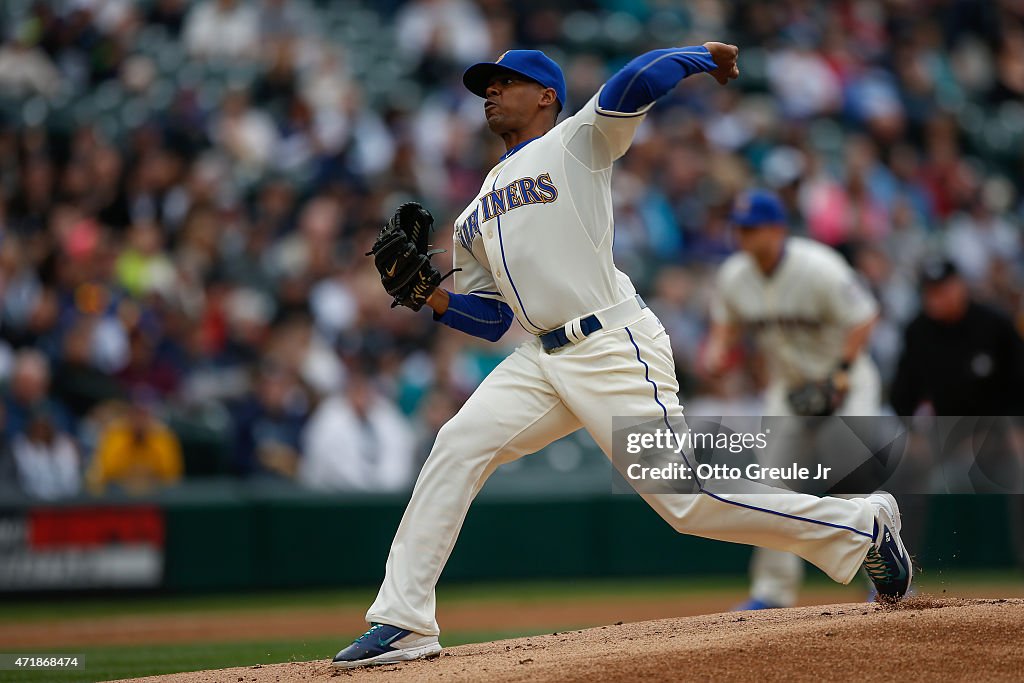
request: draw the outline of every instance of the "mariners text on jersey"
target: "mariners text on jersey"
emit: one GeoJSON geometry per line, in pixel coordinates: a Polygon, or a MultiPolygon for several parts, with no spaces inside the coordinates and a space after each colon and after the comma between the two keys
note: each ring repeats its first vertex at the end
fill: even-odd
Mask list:
{"type": "Polygon", "coordinates": [[[525,177],[517,179],[501,188],[496,189],[480,197],[479,206],[458,227],[456,234],[461,246],[470,250],[473,240],[480,232],[480,214],[482,210],[483,223],[522,206],[532,204],[545,204],[555,201],[559,195],[549,173],[544,172],[535,178],[525,177]]]}

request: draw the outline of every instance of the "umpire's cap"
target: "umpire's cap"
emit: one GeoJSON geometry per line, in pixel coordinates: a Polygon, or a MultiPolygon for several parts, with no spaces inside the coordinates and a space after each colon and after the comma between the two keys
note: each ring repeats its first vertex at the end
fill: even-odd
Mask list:
{"type": "Polygon", "coordinates": [[[956,266],[949,258],[942,256],[932,256],[925,259],[921,266],[919,274],[919,283],[922,288],[943,282],[959,273],[956,266]]]}
{"type": "Polygon", "coordinates": [[[503,71],[510,71],[535,81],[544,87],[554,89],[560,106],[564,109],[566,101],[566,87],[563,72],[557,63],[538,50],[508,50],[494,62],[482,62],[469,67],[463,75],[463,82],[467,89],[481,97],[486,97],[486,88],[494,75],[503,71]]]}
{"type": "Polygon", "coordinates": [[[787,221],[786,211],[779,197],[775,194],[766,190],[756,189],[741,194],[736,200],[730,220],[739,227],[750,228],[765,225],[784,225],[787,221]]]}

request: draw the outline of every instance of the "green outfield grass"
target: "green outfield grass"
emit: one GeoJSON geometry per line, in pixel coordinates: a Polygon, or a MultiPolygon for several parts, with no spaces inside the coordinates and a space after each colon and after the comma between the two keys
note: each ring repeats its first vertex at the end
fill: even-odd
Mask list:
{"type": "MultiPolygon", "coordinates": [[[[367,606],[376,595],[376,587],[338,590],[313,590],[185,596],[157,596],[151,597],[26,601],[10,601],[0,606],[0,622],[96,616],[115,616],[139,614],[169,614],[199,611],[255,610],[334,606],[367,606]]],[[[617,579],[590,579],[532,582],[495,582],[451,585],[438,587],[438,598],[452,603],[497,602],[513,598],[526,602],[540,602],[553,599],[566,600],[596,598],[610,594],[618,596],[658,596],[710,591],[732,591],[743,584],[741,576],[676,579],[659,578],[617,579]]]]}
{"type": "MultiPolygon", "coordinates": [[[[322,659],[345,644],[334,637],[268,641],[180,643],[160,646],[64,647],[55,642],[48,652],[85,655],[86,671],[63,674],[52,672],[0,672],[0,682],[72,682],[105,680],[183,671],[322,659]]],[[[328,591],[305,591],[178,597],[115,598],[33,602],[7,602],[0,607],[0,624],[110,616],[195,614],[196,618],[223,611],[339,607],[364,607],[375,596],[372,588],[328,591]]],[[[566,603],[624,597],[682,599],[689,595],[743,595],[747,587],[743,576],[692,579],[635,579],[475,584],[444,586],[439,589],[440,602],[484,604],[512,599],[528,603],[566,603]]],[[[955,594],[967,589],[982,589],[993,594],[1021,595],[1024,590],[1024,574],[1018,571],[982,572],[921,572],[916,582],[919,592],[955,594]]],[[[444,632],[445,646],[546,633],[546,628],[528,630],[444,632]]],[[[823,575],[812,573],[807,584],[815,587],[834,586],[823,575]]],[[[853,600],[860,589],[849,588],[853,600]]]]}

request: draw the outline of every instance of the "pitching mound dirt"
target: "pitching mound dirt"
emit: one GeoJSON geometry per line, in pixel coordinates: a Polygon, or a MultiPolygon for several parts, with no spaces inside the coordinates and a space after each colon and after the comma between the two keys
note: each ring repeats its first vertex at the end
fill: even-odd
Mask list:
{"type": "Polygon", "coordinates": [[[867,680],[932,681],[938,680],[1019,681],[1024,667],[1024,600],[973,600],[918,597],[891,609],[862,603],[723,614],[604,626],[592,629],[449,648],[437,659],[351,671],[334,671],[325,660],[179,674],[139,679],[150,683],[281,683],[289,681],[349,681],[356,683],[422,681],[570,681],[703,680],[726,681],[773,680],[867,680]]]}

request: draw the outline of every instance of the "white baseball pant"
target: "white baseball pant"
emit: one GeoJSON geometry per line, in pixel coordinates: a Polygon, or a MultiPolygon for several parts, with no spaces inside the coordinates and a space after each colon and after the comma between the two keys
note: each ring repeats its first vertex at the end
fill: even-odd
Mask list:
{"type": "MultiPolygon", "coordinates": [[[[440,430],[431,453],[421,471],[390,550],[383,584],[366,617],[369,622],[385,623],[427,635],[440,634],[435,615],[435,586],[453,547],[473,498],[497,466],[531,453],[584,426],[606,454],[612,457],[612,416],[682,417],[669,338],[656,316],[647,308],[624,327],[599,330],[579,343],[546,353],[537,338],[522,344],[486,378],[454,418],[440,430]]],[[[869,548],[873,529],[873,510],[864,499],[847,500],[798,494],[723,495],[703,494],[646,494],[642,496],[677,532],[793,552],[813,563],[839,583],[848,583],[857,573],[869,548]]]]}

